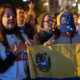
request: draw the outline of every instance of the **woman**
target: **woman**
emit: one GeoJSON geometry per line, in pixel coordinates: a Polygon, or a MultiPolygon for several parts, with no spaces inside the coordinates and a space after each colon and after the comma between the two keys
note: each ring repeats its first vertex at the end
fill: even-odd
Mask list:
{"type": "Polygon", "coordinates": [[[24,40],[19,31],[16,25],[16,12],[14,8],[15,7],[13,7],[10,5],[3,5],[5,6],[1,6],[0,9],[0,35],[1,33],[0,40],[1,38],[0,47],[0,79],[3,80],[24,80],[28,75],[26,74],[27,70],[27,64],[28,66],[27,61],[27,55],[26,48],[24,40]]]}
{"type": "Polygon", "coordinates": [[[43,17],[42,22],[40,29],[40,31],[36,34],[34,36],[34,40],[35,44],[43,44],[47,41],[48,41],[50,37],[52,37],[53,34],[52,29],[52,19],[50,15],[46,13],[43,17]]]}

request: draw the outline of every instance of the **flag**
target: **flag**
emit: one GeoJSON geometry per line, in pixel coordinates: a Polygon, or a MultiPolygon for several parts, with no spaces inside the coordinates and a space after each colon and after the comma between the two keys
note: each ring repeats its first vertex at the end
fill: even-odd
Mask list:
{"type": "Polygon", "coordinates": [[[43,45],[39,45],[32,47],[29,48],[28,55],[29,64],[30,72],[31,80],[80,80],[79,76],[80,78],[80,44],[55,44],[53,45],[48,47],[43,45]]]}

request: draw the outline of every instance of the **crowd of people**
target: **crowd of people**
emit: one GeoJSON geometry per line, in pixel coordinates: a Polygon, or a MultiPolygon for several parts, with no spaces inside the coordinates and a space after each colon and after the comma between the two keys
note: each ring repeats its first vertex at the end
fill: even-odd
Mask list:
{"type": "Polygon", "coordinates": [[[41,45],[50,46],[56,44],[67,44],[80,43],[80,35],[78,33],[78,18],[76,14],[72,15],[70,12],[66,11],[64,11],[60,13],[55,13],[53,17],[49,14],[47,13],[43,14],[42,18],[39,18],[41,19],[37,21],[35,12],[33,10],[34,6],[30,6],[31,5],[33,5],[32,2],[29,5],[30,9],[28,14],[22,7],[18,7],[16,10],[12,5],[8,4],[7,4],[0,6],[0,80],[30,80],[30,75],[28,61],[27,49],[27,45],[31,46],[32,47],[36,45],[41,45]]]}

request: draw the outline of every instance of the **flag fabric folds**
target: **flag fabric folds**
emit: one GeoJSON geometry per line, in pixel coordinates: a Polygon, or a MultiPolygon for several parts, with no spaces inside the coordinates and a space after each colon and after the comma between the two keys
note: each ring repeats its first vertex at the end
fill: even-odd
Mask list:
{"type": "Polygon", "coordinates": [[[80,44],[54,44],[54,45],[47,47],[48,46],[39,45],[32,47],[29,48],[28,46],[28,56],[29,64],[30,72],[31,80],[80,80],[79,76],[80,78],[80,44]]]}

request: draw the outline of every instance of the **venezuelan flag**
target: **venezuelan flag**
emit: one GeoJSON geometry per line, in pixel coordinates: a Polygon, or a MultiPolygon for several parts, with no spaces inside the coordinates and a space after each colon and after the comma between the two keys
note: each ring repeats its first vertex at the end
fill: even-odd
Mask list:
{"type": "Polygon", "coordinates": [[[54,45],[47,47],[48,46],[39,45],[32,47],[29,48],[28,55],[29,62],[30,72],[31,80],[80,80],[80,44],[54,44],[54,45]]]}

